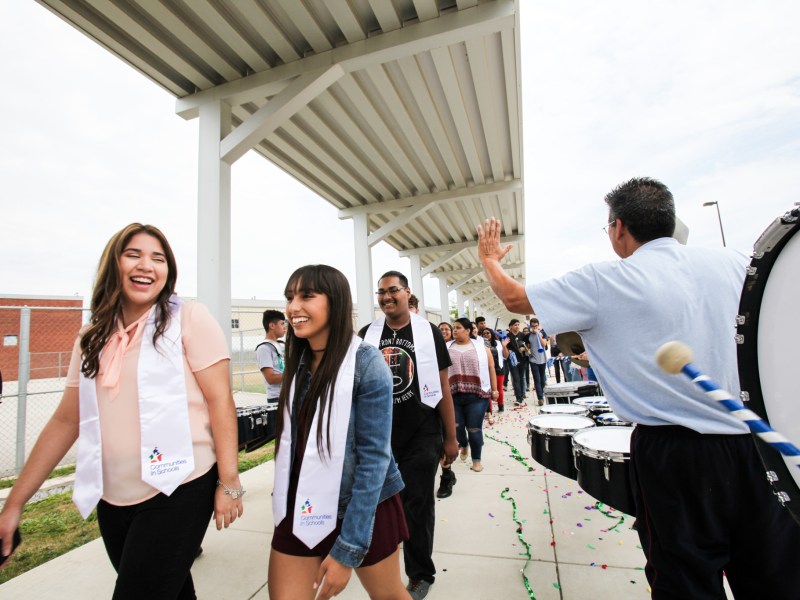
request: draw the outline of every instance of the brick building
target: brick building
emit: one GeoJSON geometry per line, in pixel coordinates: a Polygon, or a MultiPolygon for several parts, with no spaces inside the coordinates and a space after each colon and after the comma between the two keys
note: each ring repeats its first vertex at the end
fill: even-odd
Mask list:
{"type": "Polygon", "coordinates": [[[83,298],[78,296],[25,296],[0,294],[0,362],[0,368],[4,381],[15,381],[18,377],[21,308],[12,308],[27,306],[31,308],[29,349],[31,361],[30,379],[62,377],[66,374],[73,345],[83,321],[83,298]]]}

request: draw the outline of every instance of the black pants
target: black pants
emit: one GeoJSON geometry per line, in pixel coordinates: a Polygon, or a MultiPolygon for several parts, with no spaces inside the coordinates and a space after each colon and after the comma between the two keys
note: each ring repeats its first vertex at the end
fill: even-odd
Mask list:
{"type": "MultiPolygon", "coordinates": [[[[553,366],[555,378],[557,383],[561,383],[561,371],[563,367],[561,360],[556,357],[553,361],[553,366]]],[[[564,371],[564,375],[565,383],[567,380],[566,371],[564,371]]]]}
{"type": "Polygon", "coordinates": [[[634,431],[631,442],[631,478],[637,509],[638,532],[647,561],[645,571],[652,590],[652,598],[659,600],[724,600],[723,571],[737,600],[796,600],[800,595],[800,528],[778,503],[766,479],[765,471],[750,435],[702,435],[681,427],[648,427],[639,425],[634,431]]]}
{"type": "Polygon", "coordinates": [[[521,361],[517,366],[510,365],[509,367],[515,394],[516,402],[524,402],[526,394],[525,372],[528,368],[527,361],[521,361]]]}
{"type": "Polygon", "coordinates": [[[215,465],[208,473],[177,488],[169,497],[161,494],[133,506],[115,506],[101,500],[97,509],[99,527],[109,557],[117,573],[117,577],[113,600],[139,600],[145,598],[164,600],[194,600],[196,596],[190,570],[211,518],[217,477],[217,469],[215,465]]]}
{"type": "Polygon", "coordinates": [[[539,400],[543,400],[544,396],[543,390],[546,380],[546,363],[539,364],[531,362],[530,364],[530,368],[533,374],[534,384],[537,397],[539,400]]]}
{"type": "Polygon", "coordinates": [[[394,449],[395,459],[405,484],[401,494],[410,537],[403,545],[406,576],[413,580],[424,580],[434,583],[436,570],[432,559],[435,518],[435,481],[443,444],[441,434],[414,437],[403,447],[394,449]]]}

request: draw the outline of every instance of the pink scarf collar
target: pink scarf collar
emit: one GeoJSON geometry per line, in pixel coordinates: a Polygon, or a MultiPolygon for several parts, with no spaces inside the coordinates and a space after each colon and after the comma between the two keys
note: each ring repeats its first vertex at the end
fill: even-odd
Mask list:
{"type": "Polygon", "coordinates": [[[109,390],[111,400],[116,399],[119,393],[119,386],[123,360],[129,347],[135,344],[141,337],[144,331],[147,319],[152,309],[127,327],[123,327],[121,317],[117,321],[117,330],[110,338],[101,353],[100,360],[100,382],[102,387],[109,390]]]}

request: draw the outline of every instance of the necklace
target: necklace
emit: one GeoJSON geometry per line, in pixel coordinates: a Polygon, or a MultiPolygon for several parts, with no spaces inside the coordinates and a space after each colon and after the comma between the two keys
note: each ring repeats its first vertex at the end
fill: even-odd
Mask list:
{"type": "Polygon", "coordinates": [[[388,325],[388,321],[386,324],[393,333],[392,339],[392,343],[396,342],[397,332],[402,329],[410,323],[410,320],[409,323],[407,323],[396,328],[396,329],[388,325]]]}

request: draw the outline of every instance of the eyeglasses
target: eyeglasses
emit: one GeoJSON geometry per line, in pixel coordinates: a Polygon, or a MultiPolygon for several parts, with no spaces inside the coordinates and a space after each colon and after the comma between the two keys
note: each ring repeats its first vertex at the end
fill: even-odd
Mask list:
{"type": "Polygon", "coordinates": [[[382,297],[386,295],[389,295],[393,297],[397,295],[403,291],[408,288],[392,287],[384,291],[380,289],[374,294],[378,297],[382,297]]]}
{"type": "Polygon", "coordinates": [[[615,219],[611,221],[608,224],[602,228],[604,232],[604,233],[608,234],[609,228],[614,227],[616,224],[616,219],[615,219]]]}

